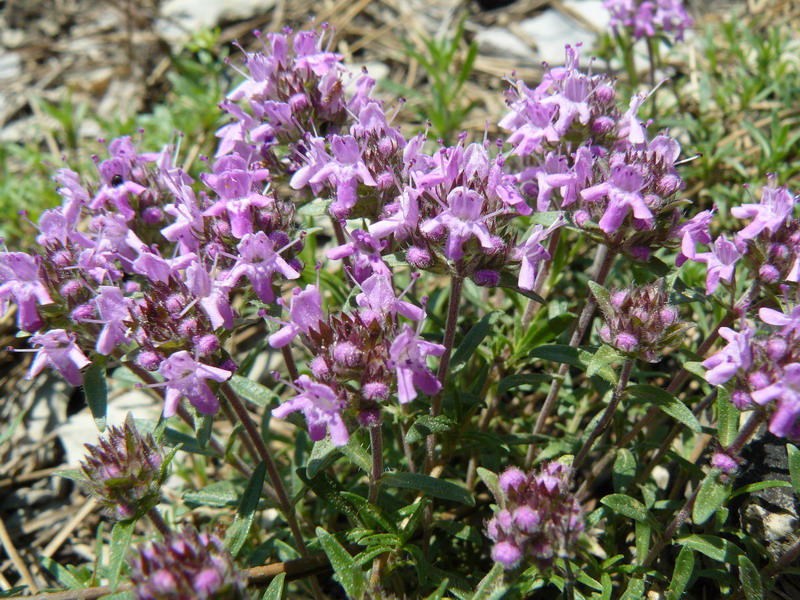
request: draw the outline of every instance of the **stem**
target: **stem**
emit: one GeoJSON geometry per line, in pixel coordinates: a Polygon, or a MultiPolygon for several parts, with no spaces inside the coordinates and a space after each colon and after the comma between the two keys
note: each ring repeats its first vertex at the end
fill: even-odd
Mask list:
{"type": "MultiPolygon", "coordinates": [[[[430,416],[435,417],[441,413],[442,398],[455,339],[456,330],[464,279],[458,271],[451,279],[451,289],[448,307],[448,311],[444,337],[444,344],[445,350],[441,357],[437,374],[437,378],[441,387],[439,392],[431,399],[430,416]]],[[[434,463],[436,439],[435,434],[430,434],[426,440],[426,473],[430,473],[434,463]]]]}
{"type": "Polygon", "coordinates": [[[670,541],[680,526],[686,521],[692,510],[701,486],[697,485],[691,496],[687,500],[683,507],[670,524],[665,531],[661,539],[651,549],[641,566],[645,568],[656,558],[664,547],[668,545],[670,541]]]}
{"type": "MultiPolygon", "coordinates": [[[[533,433],[534,435],[539,434],[543,431],[546,422],[555,405],[555,401],[562,385],[566,374],[569,369],[569,365],[565,363],[559,367],[558,374],[554,379],[536,422],[533,433]]],[[[592,320],[597,303],[595,297],[591,293],[587,299],[572,335],[569,346],[577,347],[583,338],[592,320]]],[[[609,252],[608,247],[604,245],[599,245],[597,250],[596,261],[598,268],[594,281],[599,285],[603,285],[610,271],[616,255],[609,252]]],[[[526,469],[530,469],[536,450],[535,444],[531,444],[528,449],[525,464],[526,469]]]]}
{"type": "Polygon", "coordinates": [[[767,413],[762,407],[758,407],[748,419],[746,423],[738,433],[736,438],[729,447],[725,448],[725,452],[733,455],[738,454],[753,435],[758,428],[766,419],[767,413]]]}
{"type": "Polygon", "coordinates": [[[295,382],[299,378],[299,373],[295,362],[289,345],[284,345],[281,349],[284,360],[291,382],[295,382]]]}
{"type": "Polygon", "coordinates": [[[172,532],[170,528],[167,524],[158,510],[155,507],[150,509],[147,513],[147,515],[151,522],[164,538],[167,538],[172,532]]]}
{"type": "Polygon", "coordinates": [[[369,489],[368,500],[373,504],[377,504],[380,483],[380,479],[383,473],[383,449],[382,428],[380,423],[369,428],[371,449],[372,453],[372,466],[369,484],[369,489]]]}
{"type": "MultiPolygon", "coordinates": [[[[255,447],[261,460],[266,464],[267,471],[290,529],[298,550],[303,558],[308,556],[308,551],[296,518],[294,510],[288,497],[282,480],[264,440],[260,434],[256,425],[247,409],[236,393],[226,381],[220,385],[220,390],[225,398],[231,405],[255,447]]],[[[321,599],[323,597],[316,578],[312,576],[311,581],[312,588],[316,597],[321,599]]]]}
{"type": "Polygon", "coordinates": [[[572,466],[575,472],[577,470],[590,451],[595,440],[606,430],[610,423],[627,386],[634,363],[634,359],[628,359],[624,364],[619,379],[618,384],[608,405],[599,423],[592,431],[573,461],[572,466]]]}

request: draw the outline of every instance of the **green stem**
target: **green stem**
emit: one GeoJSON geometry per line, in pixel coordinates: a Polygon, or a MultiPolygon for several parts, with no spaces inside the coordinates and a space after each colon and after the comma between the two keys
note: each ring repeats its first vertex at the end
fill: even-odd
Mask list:
{"type": "Polygon", "coordinates": [[[380,483],[380,479],[383,473],[383,450],[382,427],[379,423],[369,428],[371,449],[372,453],[372,465],[369,486],[368,498],[371,503],[377,504],[380,483]]]}

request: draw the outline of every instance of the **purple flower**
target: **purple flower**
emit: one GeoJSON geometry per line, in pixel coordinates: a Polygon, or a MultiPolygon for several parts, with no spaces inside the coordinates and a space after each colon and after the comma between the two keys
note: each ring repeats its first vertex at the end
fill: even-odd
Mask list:
{"type": "Polygon", "coordinates": [[[604,197],[608,197],[608,204],[599,223],[600,229],[608,234],[616,232],[628,214],[632,210],[634,218],[644,220],[650,220],[654,218],[641,193],[646,183],[639,169],[630,165],[620,164],[613,168],[610,180],[583,190],[580,195],[589,202],[597,201],[604,197]]]}
{"type": "Polygon", "coordinates": [[[319,441],[325,438],[326,432],[330,431],[332,443],[336,446],[342,446],[348,443],[349,437],[348,431],[340,413],[344,407],[336,392],[327,385],[313,381],[306,375],[301,375],[295,382],[299,394],[273,410],[272,415],[278,418],[284,418],[289,414],[298,410],[302,411],[307,422],[310,438],[314,441],[319,441]]]}
{"type": "Polygon", "coordinates": [[[445,251],[447,257],[455,261],[460,260],[464,255],[463,245],[473,236],[477,238],[484,250],[493,251],[494,247],[491,236],[485,222],[489,215],[482,215],[483,210],[484,198],[474,190],[459,186],[450,191],[447,197],[447,204],[442,206],[442,211],[435,217],[422,224],[420,228],[423,233],[432,234],[442,227],[449,231],[445,251]]]}
{"type": "Polygon", "coordinates": [[[275,270],[288,279],[297,279],[301,274],[291,267],[274,249],[274,243],[262,230],[254,234],[246,234],[238,245],[239,257],[225,282],[226,285],[235,286],[241,277],[246,276],[250,281],[261,302],[270,303],[274,300],[274,294],[272,288],[272,277],[275,270]]]}
{"type": "Polygon", "coordinates": [[[201,263],[194,261],[185,270],[185,282],[190,291],[199,299],[200,306],[208,317],[214,330],[220,327],[230,330],[234,327],[233,313],[230,303],[229,296],[230,288],[222,282],[213,278],[201,263]]]}
{"type": "Polygon", "coordinates": [[[202,215],[220,217],[227,212],[231,226],[231,232],[233,236],[240,239],[245,235],[253,232],[251,207],[264,208],[272,203],[271,199],[252,191],[253,184],[268,177],[268,171],[261,169],[251,173],[247,169],[246,161],[238,155],[224,157],[218,160],[214,168],[216,174],[201,176],[201,179],[219,195],[220,199],[205,211],[202,215]]]}
{"type": "Polygon", "coordinates": [[[317,286],[313,285],[307,285],[304,291],[294,287],[289,310],[290,322],[275,333],[269,336],[269,344],[274,348],[280,348],[290,343],[292,339],[301,333],[309,334],[311,330],[317,328],[323,317],[321,306],[322,298],[317,286]]]}
{"type": "Polygon", "coordinates": [[[402,194],[397,197],[397,210],[391,215],[373,223],[369,227],[369,233],[379,239],[394,234],[396,241],[403,241],[412,233],[416,231],[419,220],[419,209],[418,198],[422,191],[406,187],[402,194]]]}
{"type": "Polygon", "coordinates": [[[782,377],[775,383],[751,393],[752,400],[761,406],[777,398],[777,407],[770,420],[769,429],[771,433],[779,437],[786,437],[794,428],[795,423],[800,413],[800,363],[792,363],[784,367],[782,377]]]}
{"type": "Polygon", "coordinates": [[[164,416],[168,418],[176,414],[179,400],[183,397],[188,398],[190,402],[200,413],[209,415],[216,414],[219,409],[219,402],[205,380],[209,379],[219,382],[227,381],[231,377],[232,372],[224,369],[203,364],[197,361],[186,351],[180,351],[173,354],[162,363],[158,370],[165,379],[164,384],[155,384],[166,386],[167,390],[165,397],[164,416]]]}
{"type": "Polygon", "coordinates": [[[715,242],[711,252],[696,254],[694,260],[700,262],[707,264],[706,295],[712,294],[718,287],[720,280],[730,283],[734,275],[736,262],[742,255],[733,242],[729,242],[723,233],[715,242]]]}
{"type": "Polygon", "coordinates": [[[781,332],[781,336],[787,336],[793,333],[800,333],[800,306],[796,306],[792,311],[790,315],[768,308],[761,308],[759,311],[759,317],[765,323],[783,328],[781,332]]]}
{"type": "Polygon", "coordinates": [[[739,237],[746,240],[755,238],[766,228],[771,234],[784,226],[786,220],[790,217],[797,199],[793,198],[786,187],[775,188],[776,180],[773,176],[770,180],[770,184],[762,188],[762,198],[759,204],[749,203],[731,209],[731,213],[738,218],[745,219],[754,217],[753,221],[738,233],[739,237]]]}
{"type": "Polygon", "coordinates": [[[712,385],[721,385],[733,377],[740,368],[746,370],[752,363],[751,339],[755,332],[748,324],[741,333],[735,331],[727,327],[719,328],[719,335],[729,343],[724,348],[704,361],[701,365],[708,370],[705,375],[705,379],[712,385]]]}
{"type": "Polygon", "coordinates": [[[441,388],[441,384],[427,366],[426,361],[427,356],[441,356],[445,350],[444,346],[421,339],[411,328],[408,324],[404,324],[402,332],[397,335],[390,348],[391,365],[396,370],[398,399],[401,404],[409,403],[417,397],[416,388],[431,396],[438,393],[441,388]]]}
{"type": "Polygon", "coordinates": [[[712,240],[709,232],[709,228],[714,210],[715,209],[703,211],[694,216],[691,220],[682,225],[678,232],[681,237],[681,251],[676,258],[676,266],[680,267],[687,259],[696,260],[696,243],[710,244],[712,240]]]}
{"type": "MultiPolygon", "coordinates": [[[[33,332],[44,324],[36,309],[37,304],[51,304],[53,301],[47,289],[40,279],[36,260],[28,254],[20,252],[0,252],[0,301],[5,303],[12,295],[18,306],[18,327],[22,330],[33,332]]],[[[0,313],[4,313],[4,307],[0,307],[0,313]]]]}
{"type": "Polygon", "coordinates": [[[337,188],[337,199],[331,207],[332,214],[342,217],[347,215],[357,200],[357,187],[359,179],[368,186],[375,186],[376,183],[362,159],[358,141],[352,136],[345,136],[333,135],[331,141],[331,148],[334,158],[321,167],[308,181],[312,183],[318,183],[329,182],[337,188]]]}
{"type": "Polygon", "coordinates": [[[77,387],[81,385],[83,381],[80,370],[91,363],[76,344],[74,335],[62,329],[55,329],[42,334],[35,335],[30,338],[31,343],[40,346],[25,379],[31,379],[37,375],[48,365],[59,371],[69,384],[77,387]]]}
{"type": "Polygon", "coordinates": [[[543,259],[548,261],[551,257],[547,249],[542,246],[541,242],[548,238],[555,230],[563,225],[564,221],[560,219],[546,229],[540,224],[536,225],[531,232],[526,241],[515,248],[512,253],[512,257],[516,260],[520,260],[520,270],[518,282],[520,289],[527,290],[533,290],[539,264],[543,259]]]}
{"type": "Polygon", "coordinates": [[[114,286],[100,286],[98,290],[98,296],[94,299],[101,321],[104,325],[97,341],[96,348],[97,352],[103,355],[110,355],[116,346],[122,343],[126,344],[132,342],[127,332],[128,325],[132,320],[129,308],[130,300],[124,297],[121,290],[114,286]]]}
{"type": "Polygon", "coordinates": [[[355,255],[353,263],[353,278],[360,283],[373,274],[390,276],[391,272],[381,258],[381,251],[386,247],[387,243],[382,243],[365,231],[357,229],[349,233],[352,241],[328,250],[325,256],[332,260],[340,260],[345,257],[355,255]]]}
{"type": "Polygon", "coordinates": [[[361,285],[362,292],[355,297],[358,305],[367,309],[369,314],[363,317],[367,322],[390,315],[393,319],[397,312],[409,319],[418,321],[425,317],[424,310],[395,296],[391,278],[384,275],[375,274],[366,279],[361,285]]]}

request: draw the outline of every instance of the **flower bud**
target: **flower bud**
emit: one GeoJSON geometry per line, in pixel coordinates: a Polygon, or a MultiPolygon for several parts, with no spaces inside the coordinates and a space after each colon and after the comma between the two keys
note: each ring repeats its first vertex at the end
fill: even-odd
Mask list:
{"type": "Polygon", "coordinates": [[[161,447],[150,434],[140,435],[130,416],[122,428],[111,427],[105,438],[100,438],[97,445],[85,444],[88,452],[81,467],[88,489],[113,517],[119,520],[128,519],[143,515],[158,504],[161,496],[160,489],[166,477],[164,458],[161,447]]]}
{"type": "Polygon", "coordinates": [[[169,534],[163,542],[150,542],[143,546],[131,560],[131,576],[136,600],[241,600],[245,598],[246,577],[237,568],[221,537],[214,533],[199,533],[188,524],[181,532],[169,534]]]}
{"type": "Polygon", "coordinates": [[[433,260],[429,251],[419,247],[413,246],[406,251],[406,259],[411,266],[417,269],[424,270],[430,268],[433,264],[433,260]]]}

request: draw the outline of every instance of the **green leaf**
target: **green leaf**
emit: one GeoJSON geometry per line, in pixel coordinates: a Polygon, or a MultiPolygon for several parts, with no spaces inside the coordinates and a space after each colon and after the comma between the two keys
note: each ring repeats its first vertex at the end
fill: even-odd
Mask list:
{"type": "Polygon", "coordinates": [[[762,584],[760,575],[757,569],[745,554],[738,557],[739,573],[739,578],[747,600],[762,600],[764,597],[762,584]]]}
{"type": "Polygon", "coordinates": [[[368,451],[358,443],[357,439],[353,435],[345,446],[339,447],[339,451],[349,459],[365,473],[370,473],[371,469],[371,457],[368,451]]]}
{"type": "Polygon", "coordinates": [[[588,285],[592,293],[595,298],[600,309],[606,318],[611,318],[615,313],[610,301],[610,293],[607,289],[593,281],[589,281],[588,285]]]}
{"type": "Polygon", "coordinates": [[[364,573],[353,558],[336,539],[321,527],[317,527],[316,533],[322,547],[330,561],[335,573],[335,578],[343,587],[349,599],[360,600],[364,595],[367,585],[367,581],[364,573]]]}
{"type": "Polygon", "coordinates": [[[624,594],[620,600],[640,600],[646,597],[645,592],[645,582],[642,575],[637,575],[631,579],[624,594]]]}
{"type": "Polygon", "coordinates": [[[501,509],[504,503],[505,495],[499,485],[499,476],[493,472],[481,467],[477,467],[477,474],[483,482],[492,493],[497,501],[501,504],[501,509]]]}
{"type": "MultiPolygon", "coordinates": [[[[593,354],[587,365],[586,375],[590,377],[598,374],[606,378],[608,377],[602,372],[608,368],[612,362],[619,362],[622,358],[614,348],[604,344],[593,354]]],[[[611,369],[611,379],[610,383],[616,385],[618,378],[616,373],[611,369]]]]}
{"type": "Polygon", "coordinates": [[[246,541],[253,523],[260,499],[266,472],[266,463],[262,461],[256,466],[244,491],[233,523],[226,532],[225,543],[234,558],[239,554],[246,541]]]}
{"type": "Polygon", "coordinates": [[[443,433],[449,431],[455,427],[456,423],[449,417],[442,415],[434,417],[424,414],[417,419],[409,429],[405,438],[407,443],[412,444],[420,441],[429,435],[443,433]]]}
{"type": "Polygon", "coordinates": [[[712,469],[706,476],[702,483],[694,504],[692,512],[692,519],[695,524],[700,525],[706,522],[724,503],[730,495],[732,486],[729,484],[723,484],[718,481],[720,472],[718,469],[712,469]]]}
{"type": "Polygon", "coordinates": [[[676,397],[662,389],[651,385],[641,384],[629,386],[627,389],[628,394],[641,400],[655,404],[661,410],[696,433],[702,433],[702,428],[698,420],[688,407],[676,397]]]}
{"type": "Polygon", "coordinates": [[[251,402],[263,408],[279,405],[280,399],[279,395],[269,388],[257,382],[242,376],[234,374],[228,382],[228,383],[240,398],[251,402]]]}
{"type": "Polygon", "coordinates": [[[683,368],[688,372],[704,380],[706,371],[702,366],[700,362],[689,361],[683,364],[683,368]]]}
{"type": "Polygon", "coordinates": [[[743,553],[735,544],[717,536],[701,534],[693,534],[676,539],[677,544],[688,547],[701,553],[716,561],[724,563],[731,563],[735,561],[737,556],[743,553]]]}
{"type": "Polygon", "coordinates": [[[655,523],[657,522],[652,515],[642,503],[635,499],[623,494],[609,494],[601,500],[601,504],[605,505],[613,510],[617,513],[637,521],[655,523]]]}
{"type": "Polygon", "coordinates": [[[67,569],[49,557],[39,556],[40,559],[45,569],[60,583],[65,587],[69,589],[78,589],[86,587],[67,569]]]}
{"type": "Polygon", "coordinates": [[[498,592],[503,592],[507,589],[504,583],[504,568],[497,562],[493,567],[484,577],[478,585],[475,591],[470,598],[470,600],[485,600],[496,597],[498,592]]]}
{"type": "MultiPolygon", "coordinates": [[[[356,494],[348,492],[341,492],[342,497],[348,500],[359,508],[359,516],[366,517],[381,527],[386,531],[393,534],[398,534],[399,532],[397,525],[388,514],[387,514],[378,506],[369,502],[368,500],[356,494]]],[[[365,525],[371,526],[366,520],[365,525]]]]}
{"type": "Polygon", "coordinates": [[[436,590],[431,594],[424,599],[426,600],[443,600],[445,594],[447,590],[449,579],[445,578],[440,583],[436,590]]]}
{"type": "Polygon", "coordinates": [[[315,442],[309,457],[306,467],[307,476],[312,479],[316,476],[318,472],[325,470],[333,464],[339,454],[338,448],[334,446],[329,437],[315,442]]]}
{"type": "Polygon", "coordinates": [[[295,472],[301,480],[313,490],[321,499],[332,507],[335,511],[346,514],[358,520],[358,509],[348,500],[341,495],[342,490],[341,486],[338,482],[331,478],[324,472],[319,472],[313,479],[308,477],[305,468],[298,468],[295,472]]]}
{"type": "Polygon", "coordinates": [[[667,600],[680,600],[691,579],[693,573],[695,560],[694,559],[694,553],[690,547],[684,545],[681,549],[676,560],[671,581],[667,593],[667,600]]]}
{"type": "Polygon", "coordinates": [[[497,393],[502,394],[513,388],[524,385],[530,385],[537,386],[538,384],[551,382],[554,376],[543,373],[527,373],[508,376],[499,382],[497,393]]]}
{"type": "Polygon", "coordinates": [[[53,475],[65,478],[76,482],[80,484],[84,484],[87,483],[87,479],[83,472],[77,469],[67,469],[63,470],[58,470],[53,473],[53,475]]]}
{"type": "Polygon", "coordinates": [[[793,485],[789,482],[781,480],[772,480],[766,481],[757,482],[743,486],[730,495],[730,500],[740,495],[770,488],[783,487],[793,487],[793,485]]]}
{"type": "Polygon", "coordinates": [[[284,600],[284,585],[286,573],[280,573],[274,577],[265,591],[261,599],[262,600],[284,600]]]}
{"type": "Polygon", "coordinates": [[[730,394],[729,390],[723,387],[718,387],[717,407],[718,423],[718,437],[723,448],[726,448],[734,442],[738,433],[739,415],[738,409],[731,403],[729,398],[730,394]]]}
{"type": "Polygon", "coordinates": [[[565,363],[574,366],[582,366],[579,356],[580,349],[571,346],[558,344],[552,344],[535,348],[529,353],[529,357],[549,360],[560,363],[565,363]]]}
{"type": "Polygon", "coordinates": [[[641,521],[635,521],[635,541],[637,561],[641,565],[649,551],[652,527],[649,523],[641,521]]]}
{"type": "Polygon", "coordinates": [[[619,449],[617,453],[612,472],[612,480],[615,491],[619,493],[625,492],[636,475],[636,459],[630,450],[624,449],[619,449]]]}
{"type": "Polygon", "coordinates": [[[454,353],[451,360],[449,372],[452,376],[457,373],[468,364],[467,363],[474,354],[487,335],[491,333],[497,320],[504,314],[503,311],[494,311],[484,316],[478,323],[476,323],[463,339],[454,353]]]}
{"type": "Polygon", "coordinates": [[[191,490],[184,493],[183,500],[188,503],[216,507],[225,507],[236,506],[239,500],[235,485],[232,481],[220,481],[211,484],[197,491],[191,490]]]}
{"type": "Polygon", "coordinates": [[[457,502],[471,506],[475,506],[475,499],[466,489],[454,483],[435,478],[427,475],[416,473],[389,472],[382,476],[381,481],[385,486],[417,490],[429,496],[457,502]]]}
{"type": "Polygon", "coordinates": [[[96,425],[101,432],[105,430],[107,419],[107,398],[108,394],[105,370],[106,357],[102,356],[96,356],[93,362],[83,374],[83,384],[85,397],[93,417],[96,425]]]}
{"type": "Polygon", "coordinates": [[[207,448],[212,434],[214,415],[203,414],[198,411],[195,411],[194,419],[195,431],[197,441],[201,448],[207,448]]]}
{"type": "Polygon", "coordinates": [[[129,550],[133,532],[137,521],[134,519],[115,522],[111,532],[111,539],[109,549],[109,564],[107,576],[109,581],[109,586],[113,592],[116,588],[123,563],[129,550]]]}
{"type": "Polygon", "coordinates": [[[789,468],[792,484],[797,495],[800,496],[800,450],[792,444],[787,444],[787,449],[789,468]]]}

